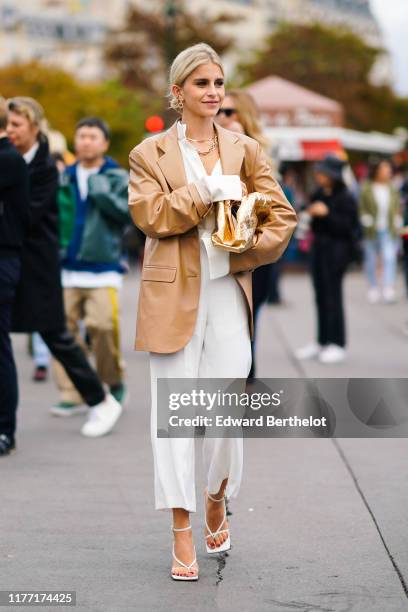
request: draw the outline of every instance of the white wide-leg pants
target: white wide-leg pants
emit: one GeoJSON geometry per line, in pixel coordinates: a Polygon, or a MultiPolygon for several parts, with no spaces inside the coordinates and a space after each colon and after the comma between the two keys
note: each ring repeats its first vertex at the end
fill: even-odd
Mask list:
{"type": "MultiPolygon", "coordinates": [[[[190,512],[196,512],[194,438],[157,438],[157,378],[247,378],[251,364],[251,349],[247,310],[243,292],[231,274],[211,281],[209,274],[208,256],[200,240],[201,282],[198,315],[193,335],[187,345],[178,352],[169,354],[150,353],[151,391],[152,404],[151,415],[151,436],[154,464],[155,509],[160,510],[169,510],[173,508],[183,508],[190,512]]],[[[237,496],[241,484],[243,463],[243,438],[215,438],[205,437],[202,446],[203,462],[209,492],[214,494],[220,489],[222,481],[228,477],[228,484],[225,492],[228,498],[237,496]]]]}

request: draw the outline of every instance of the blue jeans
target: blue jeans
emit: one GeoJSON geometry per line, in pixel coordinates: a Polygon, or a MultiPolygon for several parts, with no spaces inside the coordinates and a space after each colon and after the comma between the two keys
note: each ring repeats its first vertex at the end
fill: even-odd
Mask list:
{"type": "Polygon", "coordinates": [[[369,285],[373,288],[377,286],[376,266],[377,260],[377,253],[381,258],[383,268],[382,277],[382,286],[385,287],[393,286],[395,284],[397,260],[397,249],[398,241],[386,230],[377,231],[376,239],[364,239],[364,263],[369,285]]]}
{"type": "Polygon", "coordinates": [[[33,356],[34,362],[36,367],[44,367],[48,368],[50,363],[50,355],[49,350],[47,346],[42,339],[38,332],[34,332],[32,335],[32,342],[33,356]]]}

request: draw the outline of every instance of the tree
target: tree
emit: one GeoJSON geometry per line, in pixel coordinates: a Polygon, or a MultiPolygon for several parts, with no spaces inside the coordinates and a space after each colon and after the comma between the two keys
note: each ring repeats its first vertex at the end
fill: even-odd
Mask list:
{"type": "Polygon", "coordinates": [[[270,75],[276,75],[336,100],[344,105],[347,125],[355,129],[391,131],[396,125],[406,125],[408,120],[406,105],[400,103],[390,87],[386,85],[376,86],[370,82],[370,76],[373,66],[384,50],[369,46],[360,38],[349,30],[337,27],[331,28],[317,24],[309,25],[292,25],[284,23],[266,40],[263,48],[254,54],[252,61],[239,64],[237,71],[237,78],[240,85],[247,84],[270,75]]]}
{"type": "Polygon", "coordinates": [[[170,63],[179,52],[189,46],[204,41],[221,54],[228,50],[232,44],[232,39],[219,32],[218,25],[234,22],[241,18],[221,15],[216,18],[207,17],[205,13],[197,14],[188,11],[183,0],[168,0],[163,4],[162,0],[155,0],[155,10],[145,11],[134,6],[129,8],[124,27],[111,33],[108,38],[106,48],[106,60],[117,72],[121,81],[125,86],[162,95],[167,83],[167,71],[170,63]]]}
{"type": "Polygon", "coordinates": [[[144,137],[144,123],[147,116],[158,110],[158,103],[149,99],[138,92],[130,91],[117,82],[109,81],[99,84],[86,84],[79,82],[71,75],[57,68],[43,65],[37,62],[33,62],[26,64],[15,64],[0,69],[0,94],[6,98],[23,95],[35,98],[43,107],[51,127],[62,132],[72,147],[74,128],[78,120],[85,116],[99,116],[109,124],[112,133],[110,153],[123,165],[127,167],[129,151],[144,137]]]}

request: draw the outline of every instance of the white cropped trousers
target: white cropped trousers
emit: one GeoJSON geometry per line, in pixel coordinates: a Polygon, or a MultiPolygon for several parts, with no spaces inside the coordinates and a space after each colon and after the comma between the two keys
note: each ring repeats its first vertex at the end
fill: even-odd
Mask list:
{"type": "MultiPolygon", "coordinates": [[[[155,509],[168,511],[172,508],[183,508],[190,512],[196,512],[195,469],[194,438],[157,438],[157,378],[247,378],[251,364],[251,348],[247,309],[245,297],[236,280],[230,274],[213,280],[209,276],[208,257],[204,246],[200,240],[201,281],[198,314],[194,332],[188,344],[178,352],[169,354],[150,353],[151,393],[152,402],[151,415],[151,438],[154,462],[155,509]]],[[[214,494],[219,491],[222,481],[228,477],[228,484],[225,492],[228,498],[237,496],[241,484],[243,464],[243,437],[221,438],[204,437],[202,451],[203,464],[209,492],[214,494]]]]}

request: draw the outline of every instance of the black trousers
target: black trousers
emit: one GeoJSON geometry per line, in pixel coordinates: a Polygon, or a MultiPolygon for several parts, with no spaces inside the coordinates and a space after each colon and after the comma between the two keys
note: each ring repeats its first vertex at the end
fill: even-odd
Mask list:
{"type": "Polygon", "coordinates": [[[77,344],[73,335],[67,330],[55,331],[39,332],[42,338],[52,354],[63,366],[66,372],[73,384],[85,401],[87,405],[93,406],[103,401],[105,397],[105,392],[101,382],[95,371],[90,365],[84,352],[81,347],[77,344]]]}
{"type": "Polygon", "coordinates": [[[348,261],[349,247],[346,243],[323,242],[315,241],[311,251],[311,258],[310,262],[317,312],[317,340],[320,345],[334,344],[344,347],[346,343],[346,339],[342,284],[348,261]]]}
{"type": "MultiPolygon", "coordinates": [[[[18,392],[17,375],[10,337],[12,306],[20,273],[20,262],[19,258],[5,259],[0,259],[0,434],[7,434],[13,441],[16,429],[16,417],[18,401],[18,392]]],[[[40,332],[44,341],[53,355],[64,367],[72,382],[89,406],[93,406],[103,401],[105,397],[105,391],[96,373],[90,365],[82,349],[76,342],[72,334],[66,330],[40,332]]]]}
{"type": "Polygon", "coordinates": [[[251,343],[252,359],[252,363],[248,378],[251,379],[255,378],[255,370],[256,366],[255,361],[255,346],[258,316],[261,306],[267,301],[269,289],[270,271],[271,264],[266,264],[268,265],[261,266],[255,269],[252,276],[252,283],[253,311],[254,335],[251,343]]]}
{"type": "Polygon", "coordinates": [[[15,294],[20,275],[20,270],[21,266],[19,257],[11,257],[9,258],[0,258],[0,434],[6,434],[13,442],[16,425],[16,415],[18,400],[18,392],[17,375],[10,336],[12,309],[15,294]]]}

